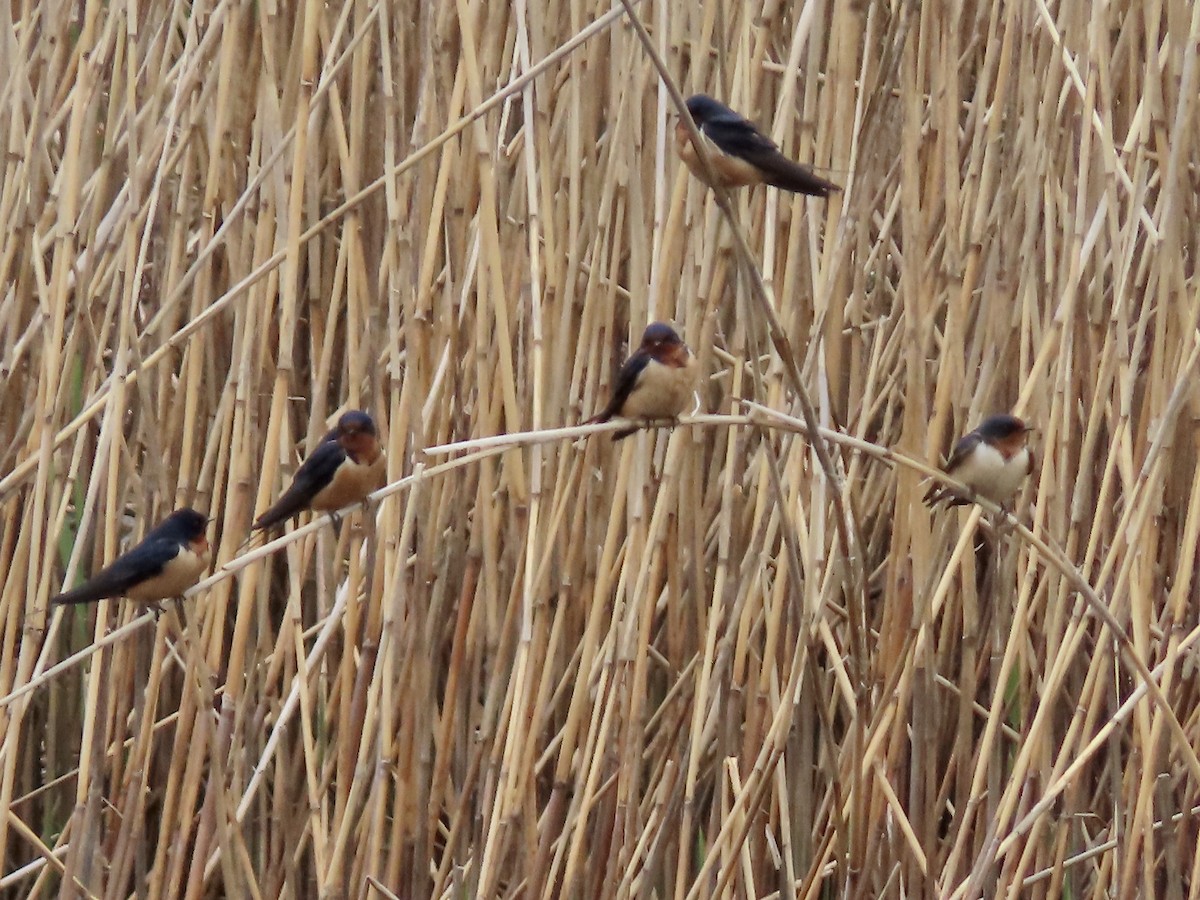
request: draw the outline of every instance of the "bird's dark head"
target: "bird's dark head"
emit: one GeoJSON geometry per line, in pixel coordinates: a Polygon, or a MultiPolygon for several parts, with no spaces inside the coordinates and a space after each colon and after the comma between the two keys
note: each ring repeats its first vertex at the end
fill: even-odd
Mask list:
{"type": "Polygon", "coordinates": [[[363,434],[373,436],[378,434],[375,423],[370,415],[360,410],[349,410],[339,418],[336,429],[337,435],[341,437],[363,434]]]}
{"type": "Polygon", "coordinates": [[[665,349],[676,347],[684,343],[679,335],[670,325],[660,322],[656,322],[649,325],[644,331],[641,345],[643,349],[652,351],[659,347],[665,349]]]}
{"type": "Polygon", "coordinates": [[[981,437],[990,443],[1018,449],[1025,444],[1028,433],[1034,429],[1018,417],[1006,414],[988,416],[978,427],[977,431],[981,437]]]}
{"type": "Polygon", "coordinates": [[[688,355],[686,345],[680,336],[669,324],[656,322],[649,325],[644,331],[640,350],[659,362],[668,365],[677,366],[685,363],[688,355]]]}
{"type": "Polygon", "coordinates": [[[709,120],[722,114],[728,112],[728,108],[710,96],[697,93],[687,99],[685,104],[689,113],[698,126],[709,120]]]}
{"type": "Polygon", "coordinates": [[[357,410],[352,410],[343,414],[339,419],[335,430],[338,441],[353,460],[360,464],[371,464],[380,455],[380,448],[377,429],[373,420],[367,413],[357,410]]]}
{"type": "Polygon", "coordinates": [[[167,530],[175,534],[181,539],[190,542],[203,535],[210,518],[193,509],[185,507],[173,512],[160,524],[159,528],[167,530]]]}

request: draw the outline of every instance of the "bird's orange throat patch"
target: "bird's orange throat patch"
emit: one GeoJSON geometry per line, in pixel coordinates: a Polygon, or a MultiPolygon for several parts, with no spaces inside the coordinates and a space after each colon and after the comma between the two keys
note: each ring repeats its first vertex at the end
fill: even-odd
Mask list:
{"type": "Polygon", "coordinates": [[[377,460],[382,452],[378,438],[373,434],[359,432],[343,436],[340,441],[343,447],[352,460],[359,465],[370,466],[377,460]]]}
{"type": "Polygon", "coordinates": [[[210,554],[211,550],[210,544],[205,535],[203,534],[190,542],[190,547],[193,553],[202,558],[207,560],[210,554]]]}
{"type": "Polygon", "coordinates": [[[1026,445],[1027,441],[1027,432],[1021,431],[1013,434],[1007,437],[996,441],[994,445],[999,453],[1003,456],[1006,461],[1011,459],[1022,451],[1026,445]]]}
{"type": "Polygon", "coordinates": [[[680,343],[672,347],[668,348],[662,356],[660,361],[665,365],[672,368],[683,368],[687,367],[691,358],[691,355],[686,344],[680,343]]]}

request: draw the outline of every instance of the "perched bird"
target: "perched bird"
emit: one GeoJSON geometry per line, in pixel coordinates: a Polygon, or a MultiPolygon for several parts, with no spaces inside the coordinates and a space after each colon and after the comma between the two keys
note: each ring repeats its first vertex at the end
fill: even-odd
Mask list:
{"type": "MultiPolygon", "coordinates": [[[[975,494],[1003,506],[1015,496],[1026,476],[1033,470],[1034,457],[1027,444],[1028,433],[1033,429],[1021,419],[1011,415],[1003,414],[988,417],[975,429],[959,439],[942,470],[964,484],[975,494]]],[[[925,495],[924,502],[931,507],[946,498],[952,506],[967,505],[973,500],[947,486],[934,483],[925,495]]]]}
{"type": "MultiPolygon", "coordinates": [[[[639,349],[630,356],[619,372],[610,401],[603,411],[589,420],[586,424],[607,422],[614,417],[650,419],[664,419],[676,417],[691,405],[698,381],[698,364],[686,344],[670,325],[656,321],[645,329],[639,349]]],[[[619,440],[634,433],[637,427],[614,432],[613,440],[619,440]]]]}
{"type": "Polygon", "coordinates": [[[367,413],[352,409],[341,416],[335,428],[326,435],[316,449],[299,467],[288,490],[252,524],[252,532],[271,528],[297,515],[306,509],[328,512],[359,502],[383,485],[386,471],[386,459],[381,447],[374,421],[367,413]]]}
{"type": "MultiPolygon", "coordinates": [[[[791,192],[821,197],[840,190],[839,186],[816,175],[808,168],[785,157],[771,139],[759,131],[754,124],[715,99],[703,94],[695,94],[686,101],[687,108],[698,130],[706,140],[706,149],[719,185],[726,188],[763,183],[791,192]]],[[[675,130],[677,152],[692,174],[707,184],[712,185],[684,122],[678,121],[675,130]]]]}
{"type": "Polygon", "coordinates": [[[148,533],[141,542],[81,585],[51,598],[53,604],[83,604],[109,598],[125,596],[142,603],[153,604],[168,598],[181,596],[184,591],[196,583],[209,564],[210,547],[204,532],[209,518],[190,508],[182,508],[172,513],[148,533]]]}

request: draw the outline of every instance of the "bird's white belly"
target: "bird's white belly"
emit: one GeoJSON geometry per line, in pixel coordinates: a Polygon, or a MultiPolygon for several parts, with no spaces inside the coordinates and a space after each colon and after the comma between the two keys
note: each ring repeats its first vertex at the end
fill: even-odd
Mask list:
{"type": "Polygon", "coordinates": [[[630,418],[658,419],[675,417],[692,407],[698,380],[698,365],[694,356],[689,355],[687,364],[682,367],[669,367],[652,359],[640,374],[634,388],[620,410],[620,415],[630,418]]]}
{"type": "Polygon", "coordinates": [[[978,494],[1002,505],[1012,499],[1018,491],[1030,468],[1030,456],[1027,448],[1023,448],[1007,460],[995,447],[981,443],[952,474],[978,494]]]}
{"type": "Polygon", "coordinates": [[[129,589],[128,596],[132,599],[143,602],[153,602],[179,596],[198,581],[203,572],[208,568],[209,553],[198,554],[189,547],[181,547],[179,553],[165,564],[162,572],[129,589]]]}
{"type": "MultiPolygon", "coordinates": [[[[755,184],[762,181],[762,173],[748,161],[723,153],[710,138],[701,131],[701,136],[715,175],[720,185],[727,188],[755,184]]],[[[677,153],[694,176],[704,182],[708,182],[709,178],[691,140],[686,127],[678,124],[676,132],[677,153]]]]}
{"type": "Polygon", "coordinates": [[[369,494],[383,485],[386,472],[386,456],[381,453],[371,464],[358,464],[349,458],[338,468],[331,482],[314,496],[311,505],[313,509],[321,511],[333,511],[361,501],[369,494]]]}

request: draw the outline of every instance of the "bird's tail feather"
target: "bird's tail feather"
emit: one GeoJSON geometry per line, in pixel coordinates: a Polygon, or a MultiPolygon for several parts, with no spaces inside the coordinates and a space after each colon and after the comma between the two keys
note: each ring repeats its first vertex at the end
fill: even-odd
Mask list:
{"type": "Polygon", "coordinates": [[[107,596],[106,592],[97,589],[93,586],[84,584],[75,589],[64,592],[51,598],[51,604],[58,605],[79,605],[97,601],[107,596]]]}
{"type": "Polygon", "coordinates": [[[797,193],[825,198],[831,193],[840,192],[841,188],[832,182],[820,177],[804,166],[779,155],[765,164],[760,163],[766,182],[772,186],[797,193]]]}
{"type": "Polygon", "coordinates": [[[256,519],[251,528],[252,533],[270,529],[301,513],[306,505],[304,498],[292,494],[290,490],[282,496],[276,503],[256,519]]]}

